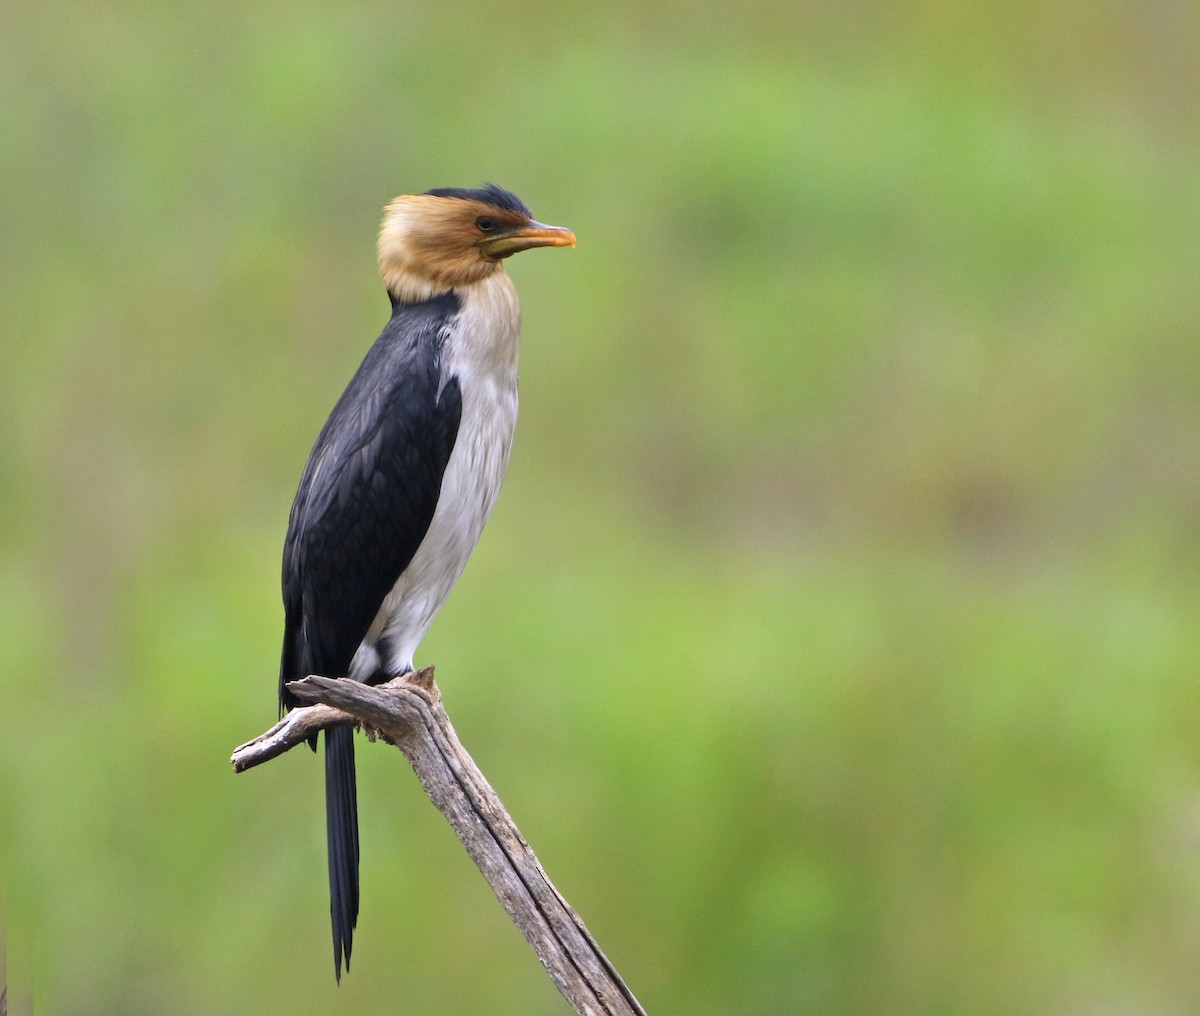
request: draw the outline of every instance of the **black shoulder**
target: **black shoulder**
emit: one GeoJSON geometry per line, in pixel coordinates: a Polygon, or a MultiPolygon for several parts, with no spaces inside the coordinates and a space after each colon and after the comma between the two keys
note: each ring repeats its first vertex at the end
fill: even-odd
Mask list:
{"type": "Polygon", "coordinates": [[[442,376],[442,349],[448,324],[460,306],[452,292],[428,301],[395,304],[391,320],[368,353],[324,425],[306,464],[291,512],[283,562],[285,631],[280,678],[281,704],[292,705],[282,685],[310,672],[342,677],[389,589],[408,565],[429,528],[461,417],[461,393],[456,379],[442,376]]]}

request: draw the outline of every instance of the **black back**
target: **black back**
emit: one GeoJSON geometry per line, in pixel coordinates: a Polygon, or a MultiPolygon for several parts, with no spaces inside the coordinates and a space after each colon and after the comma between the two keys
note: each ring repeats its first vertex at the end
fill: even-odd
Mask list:
{"type": "Polygon", "coordinates": [[[346,676],[351,660],[389,590],[414,556],[428,529],[461,418],[461,395],[457,379],[450,379],[438,393],[445,327],[460,307],[456,295],[449,293],[420,303],[395,303],[392,317],[330,414],[308,459],[291,512],[283,559],[284,636],[279,689],[281,707],[290,708],[297,704],[283,685],[306,675],[346,676]]]}

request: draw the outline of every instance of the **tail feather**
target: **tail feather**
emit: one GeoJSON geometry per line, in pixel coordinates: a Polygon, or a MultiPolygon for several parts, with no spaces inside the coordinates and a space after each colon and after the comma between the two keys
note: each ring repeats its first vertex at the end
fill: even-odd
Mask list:
{"type": "Polygon", "coordinates": [[[348,726],[328,727],[325,732],[325,766],[328,861],[330,889],[330,907],[335,965],[335,975],[339,983],[343,959],[349,971],[353,935],[359,908],[359,889],[358,874],[359,856],[353,728],[348,726]]]}

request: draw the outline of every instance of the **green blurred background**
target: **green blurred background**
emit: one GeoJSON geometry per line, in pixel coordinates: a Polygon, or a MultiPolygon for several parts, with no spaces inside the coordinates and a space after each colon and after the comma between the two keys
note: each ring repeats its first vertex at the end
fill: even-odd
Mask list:
{"type": "Polygon", "coordinates": [[[566,1008],[396,753],[379,745],[360,750],[364,902],[350,978],[335,988],[328,937],[320,763],[303,750],[235,779],[228,752],[273,721],[280,626],[279,557],[291,495],[316,430],[388,314],[373,258],[379,210],[395,193],[496,180],[580,237],[577,251],[531,253],[509,263],[525,304],[521,426],[506,489],[470,568],[418,655],[437,671],[457,728],[560,886],[653,1014],[1190,1014],[1200,1011],[1200,257],[1200,7],[1180,1],[791,4],[419,4],[49,3],[10,8],[0,46],[3,349],[0,460],[3,825],[12,983],[42,1014],[385,1013],[562,1013],[566,1008]]]}

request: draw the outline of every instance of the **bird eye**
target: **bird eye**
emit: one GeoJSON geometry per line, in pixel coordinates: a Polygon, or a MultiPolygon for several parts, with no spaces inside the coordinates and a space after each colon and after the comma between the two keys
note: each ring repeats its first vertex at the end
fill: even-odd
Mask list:
{"type": "Polygon", "coordinates": [[[496,224],[494,219],[488,216],[481,216],[476,219],[476,225],[482,232],[489,232],[494,229],[496,224]]]}

